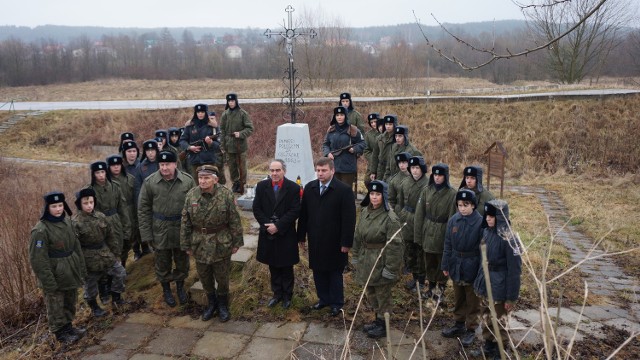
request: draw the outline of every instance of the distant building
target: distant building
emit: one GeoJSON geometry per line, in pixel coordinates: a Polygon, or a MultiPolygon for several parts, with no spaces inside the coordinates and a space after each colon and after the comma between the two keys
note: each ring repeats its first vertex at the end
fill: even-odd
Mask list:
{"type": "Polygon", "coordinates": [[[242,50],[239,46],[235,45],[230,45],[232,46],[228,46],[225,50],[225,56],[230,59],[238,59],[242,58],[242,50]]]}
{"type": "Polygon", "coordinates": [[[387,36],[380,38],[379,43],[380,48],[384,50],[386,50],[392,47],[393,43],[392,37],[390,36],[387,36]]]}

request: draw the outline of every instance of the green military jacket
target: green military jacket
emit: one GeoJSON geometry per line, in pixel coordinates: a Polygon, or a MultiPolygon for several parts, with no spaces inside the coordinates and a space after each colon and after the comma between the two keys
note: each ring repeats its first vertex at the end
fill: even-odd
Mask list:
{"type": "Polygon", "coordinates": [[[353,256],[357,269],[354,280],[363,287],[371,274],[368,286],[378,286],[396,282],[401,276],[401,269],[403,258],[403,246],[401,233],[398,231],[401,225],[397,216],[392,210],[386,211],[382,206],[374,210],[370,205],[362,210],[359,221],[354,234],[353,256]],[[376,261],[382,251],[382,256],[376,264],[376,261]],[[384,247],[387,242],[390,243],[384,247]]]}
{"type": "Polygon", "coordinates": [[[376,139],[376,146],[374,149],[372,157],[372,164],[371,173],[376,174],[376,179],[382,180],[388,159],[389,152],[391,151],[392,146],[395,142],[395,138],[393,133],[384,132],[379,135],[376,139]]]}
{"type": "Polygon", "coordinates": [[[220,120],[221,138],[221,146],[224,151],[228,153],[239,153],[246,152],[248,149],[247,138],[253,133],[254,129],[252,122],[248,113],[244,110],[240,108],[236,108],[236,110],[227,109],[223,113],[220,120]],[[238,139],[232,134],[235,132],[241,133],[238,139]]]}
{"type": "Polygon", "coordinates": [[[411,176],[408,172],[398,172],[392,176],[388,183],[388,200],[389,204],[396,214],[400,214],[401,209],[398,205],[399,201],[398,200],[398,194],[399,196],[401,186],[404,180],[411,176]]]}
{"type": "Polygon", "coordinates": [[[388,182],[392,176],[399,172],[399,168],[395,159],[396,155],[402,152],[407,152],[414,156],[422,156],[422,153],[410,143],[406,145],[399,145],[395,142],[391,147],[391,149],[387,156],[386,166],[384,172],[384,181],[388,182]]]}
{"type": "Polygon", "coordinates": [[[183,251],[191,250],[196,262],[210,264],[227,259],[232,255],[233,248],[238,248],[244,245],[241,220],[235,202],[234,196],[230,190],[221,185],[216,184],[212,193],[203,193],[200,187],[193,188],[186,196],[182,213],[180,239],[180,246],[183,251]]]}
{"type": "Polygon", "coordinates": [[[45,293],[52,293],[56,291],[71,290],[82,286],[86,275],[86,267],[80,244],[75,234],[70,220],[66,218],[60,222],[52,222],[45,220],[40,221],[32,228],[29,250],[30,263],[38,282],[38,286],[42,288],[45,293]]]}
{"type": "Polygon", "coordinates": [[[457,212],[455,197],[457,192],[455,189],[446,186],[439,191],[436,191],[435,185],[432,184],[423,189],[421,193],[416,207],[414,231],[414,242],[421,244],[424,252],[439,254],[443,253],[445,236],[448,219],[457,212]]]}
{"type": "Polygon", "coordinates": [[[399,209],[398,214],[401,221],[406,223],[403,229],[403,241],[413,242],[414,237],[415,213],[416,207],[421,193],[424,187],[428,185],[429,178],[426,174],[416,181],[410,174],[409,177],[404,181],[402,183],[397,197],[398,201],[397,208],[399,209]]]}
{"type": "Polygon", "coordinates": [[[180,248],[180,235],[181,213],[185,200],[186,195],[196,184],[191,176],[176,169],[176,175],[173,180],[168,181],[163,178],[158,170],[144,180],[140,193],[138,207],[138,217],[141,241],[146,242],[152,242],[154,247],[162,250],[180,248]]]}
{"type": "Polygon", "coordinates": [[[115,182],[117,182],[120,187],[123,197],[125,201],[125,205],[127,212],[131,228],[131,232],[138,228],[137,213],[136,202],[134,196],[135,181],[135,177],[131,174],[127,174],[121,173],[120,175],[111,179],[115,182]]]}
{"type": "MultiPolygon", "coordinates": [[[[120,243],[120,249],[124,238],[130,238],[131,232],[131,225],[127,209],[125,196],[124,197],[119,183],[114,181],[107,181],[106,185],[102,186],[97,183],[93,185],[89,184],[84,188],[92,188],[96,194],[96,203],[95,210],[99,211],[107,216],[107,220],[111,226],[115,237],[120,243]]],[[[119,252],[116,256],[120,256],[119,252]]]]}
{"type": "Polygon", "coordinates": [[[103,272],[116,263],[117,259],[115,253],[120,254],[122,248],[117,248],[118,241],[115,238],[111,228],[104,214],[95,211],[91,214],[88,214],[82,210],[72,216],[72,223],[74,230],[82,248],[85,262],[88,272],[103,272]]]}
{"type": "MultiPolygon", "coordinates": [[[[473,188],[475,189],[471,189],[475,194],[478,200],[478,203],[476,209],[480,214],[480,215],[484,216],[484,204],[487,202],[495,199],[494,195],[489,191],[488,190],[484,190],[480,192],[477,188],[473,188]]],[[[463,188],[467,189],[466,187],[463,188]]]]}
{"type": "Polygon", "coordinates": [[[374,148],[377,144],[376,143],[376,138],[381,134],[375,129],[372,128],[364,134],[365,147],[363,151],[363,155],[367,161],[368,165],[367,170],[369,171],[370,166],[374,148]]]}
{"type": "Polygon", "coordinates": [[[362,134],[364,134],[367,126],[364,121],[362,116],[356,109],[349,111],[347,115],[348,117],[349,123],[354,125],[359,129],[362,134]]]}

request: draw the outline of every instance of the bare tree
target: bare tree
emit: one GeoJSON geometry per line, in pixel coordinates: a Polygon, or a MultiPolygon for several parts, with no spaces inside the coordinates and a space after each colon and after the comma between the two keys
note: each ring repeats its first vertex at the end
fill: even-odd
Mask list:
{"type": "Polygon", "coordinates": [[[620,33],[624,26],[630,22],[630,7],[627,0],[611,0],[607,1],[588,17],[586,16],[603,0],[584,0],[559,3],[553,0],[544,0],[541,6],[526,9],[525,13],[529,21],[529,26],[533,34],[549,43],[547,54],[547,67],[554,79],[569,84],[579,82],[589,75],[597,78],[610,53],[621,41],[620,33]],[[575,29],[560,39],[560,35],[566,32],[570,27],[575,29]]]}

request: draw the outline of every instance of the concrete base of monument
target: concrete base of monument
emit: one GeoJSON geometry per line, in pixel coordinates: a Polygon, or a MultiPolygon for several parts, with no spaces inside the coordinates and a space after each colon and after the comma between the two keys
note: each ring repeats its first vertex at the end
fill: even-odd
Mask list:
{"type": "Polygon", "coordinates": [[[244,194],[237,198],[237,204],[241,209],[251,211],[252,209],[253,200],[255,196],[255,187],[250,186],[246,186],[245,190],[245,194],[244,194]]]}

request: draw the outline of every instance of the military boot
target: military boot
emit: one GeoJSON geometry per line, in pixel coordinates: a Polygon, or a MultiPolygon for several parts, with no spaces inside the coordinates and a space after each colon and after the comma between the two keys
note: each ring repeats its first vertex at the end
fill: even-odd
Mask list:
{"type": "Polygon", "coordinates": [[[481,348],[474,349],[469,352],[470,355],[474,357],[483,357],[483,353],[486,359],[493,359],[497,357],[499,360],[500,356],[498,346],[496,342],[487,340],[481,348]]]}
{"type": "Polygon", "coordinates": [[[460,341],[463,346],[467,347],[471,345],[472,345],[475,339],[475,331],[471,329],[467,329],[464,334],[460,337],[460,341]]]}
{"type": "Polygon", "coordinates": [[[216,315],[218,308],[218,299],[216,295],[215,290],[214,292],[207,294],[208,302],[208,304],[203,313],[202,317],[202,321],[207,321],[211,319],[216,315]]]}
{"type": "Polygon", "coordinates": [[[375,321],[376,326],[367,332],[367,336],[371,338],[378,339],[384,337],[386,337],[386,329],[385,325],[384,320],[377,318],[375,321]]]}
{"type": "Polygon", "coordinates": [[[364,325],[363,327],[363,331],[366,333],[371,330],[377,326],[376,320],[378,319],[377,314],[376,312],[375,316],[375,320],[370,323],[364,325]]]}
{"type": "Polygon", "coordinates": [[[429,281],[428,284],[428,286],[422,294],[422,298],[425,299],[425,300],[433,297],[434,290],[436,286],[436,282],[429,281]]]}
{"type": "Polygon", "coordinates": [[[66,326],[69,332],[74,335],[78,337],[79,339],[83,338],[86,334],[86,329],[84,328],[77,328],[73,327],[71,323],[68,323],[66,326]]]}
{"type": "Polygon", "coordinates": [[[418,281],[418,277],[414,272],[412,275],[412,279],[406,282],[405,284],[405,288],[410,291],[415,291],[416,289],[416,282],[418,281]]]}
{"type": "Polygon", "coordinates": [[[228,309],[228,295],[220,295],[222,296],[218,296],[218,310],[221,323],[222,322],[226,322],[231,319],[230,318],[230,313],[228,309]]]}
{"type": "Polygon", "coordinates": [[[127,301],[123,300],[120,293],[112,292],[111,291],[112,305],[119,306],[127,304],[127,301]]]}
{"type": "Polygon", "coordinates": [[[237,193],[239,188],[239,183],[240,182],[236,181],[234,183],[233,181],[232,187],[232,191],[233,193],[237,193]]]}
{"type": "Polygon", "coordinates": [[[188,299],[187,293],[185,292],[184,287],[184,281],[176,281],[176,284],[178,299],[181,305],[183,305],[187,303],[188,299]]]}
{"type": "Polygon", "coordinates": [[[58,342],[68,345],[72,344],[78,341],[80,337],[69,330],[66,326],[59,330],[54,333],[58,342]]]}
{"type": "Polygon", "coordinates": [[[161,283],[163,290],[164,301],[171,307],[175,307],[176,306],[176,302],[171,291],[170,284],[169,282],[164,282],[162,283],[161,283]]]}
{"type": "Polygon", "coordinates": [[[440,306],[443,306],[445,301],[445,293],[446,283],[438,283],[437,286],[438,290],[433,292],[432,298],[436,303],[440,302],[440,306]]]}
{"type": "Polygon", "coordinates": [[[109,292],[109,287],[110,287],[108,283],[109,280],[107,276],[102,276],[98,281],[98,290],[100,299],[103,305],[107,305],[108,304],[110,299],[109,292]]]}
{"type": "Polygon", "coordinates": [[[443,337],[449,338],[453,338],[464,335],[466,330],[465,327],[465,323],[463,322],[457,322],[451,327],[450,327],[443,329],[441,333],[443,337]]]}
{"type": "Polygon", "coordinates": [[[103,310],[98,304],[96,298],[92,298],[94,299],[88,299],[87,302],[91,310],[94,317],[102,317],[106,315],[106,311],[103,310]]]}

